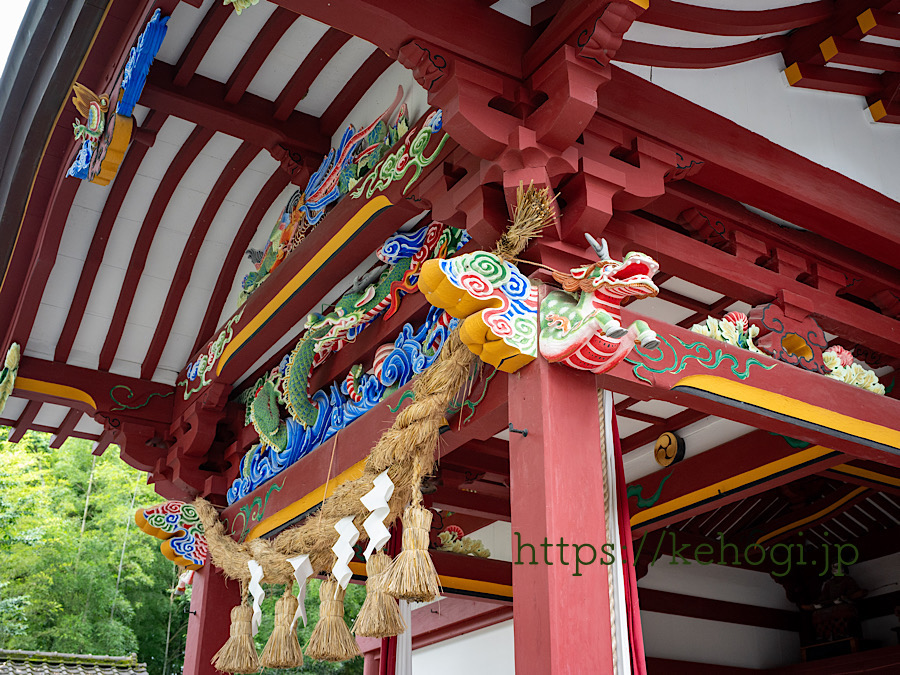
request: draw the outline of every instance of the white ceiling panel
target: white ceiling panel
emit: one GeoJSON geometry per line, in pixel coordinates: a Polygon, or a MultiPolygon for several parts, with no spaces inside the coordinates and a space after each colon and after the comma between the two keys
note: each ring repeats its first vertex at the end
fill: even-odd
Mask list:
{"type": "Polygon", "coordinates": [[[28,402],[28,400],[13,396],[10,396],[7,400],[2,412],[2,417],[12,420],[17,420],[24,410],[28,402]]]}
{"type": "Polygon", "coordinates": [[[624,39],[648,44],[689,48],[711,48],[728,46],[752,42],[762,37],[781,34],[782,33],[774,33],[757,36],[734,36],[712,35],[687,31],[645,23],[638,21],[634,22],[626,33],[624,39]]]}
{"type": "Polygon", "coordinates": [[[271,101],[275,101],[297,69],[316,44],[327,31],[329,26],[302,15],[291,25],[272,50],[248,87],[246,91],[271,101]]]}
{"type": "Polygon", "coordinates": [[[373,44],[354,36],[341,48],[322,70],[311,86],[307,95],[297,104],[296,109],[319,118],[324,113],[349,80],[353,76],[375,49],[373,44]]]}
{"type": "Polygon", "coordinates": [[[427,100],[427,91],[416,82],[412,72],[396,61],[389,66],[360,99],[332,136],[332,147],[336,147],[339,143],[344,130],[349,124],[353,124],[357,129],[364,128],[381,115],[394,100],[399,85],[403,88],[404,95],[402,103],[407,103],[411,124],[419,119],[429,107],[427,100]]]}
{"type": "Polygon", "coordinates": [[[652,400],[640,401],[628,407],[631,410],[663,418],[669,418],[685,410],[685,407],[674,404],[667,401],[650,399],[652,400]]]}
{"type": "Polygon", "coordinates": [[[67,407],[48,403],[44,403],[36,416],[34,422],[35,425],[51,427],[55,429],[60,426],[68,413],[70,409],[67,407]]]}
{"type": "Polygon", "coordinates": [[[156,59],[173,65],[177,63],[180,57],[203,18],[216,0],[204,0],[201,8],[196,8],[184,2],[179,3],[173,12],[167,24],[167,33],[160,49],[157,54],[156,59]]]}
{"type": "Polygon", "coordinates": [[[220,82],[227,82],[231,74],[245,56],[253,40],[275,10],[275,5],[268,2],[261,2],[238,15],[235,11],[230,15],[207,51],[197,68],[196,73],[220,82]]]}
{"type": "Polygon", "coordinates": [[[676,277],[672,277],[664,282],[661,287],[689,298],[696,300],[705,304],[712,304],[724,297],[722,294],[713,291],[676,277]]]}
{"type": "MultiPolygon", "coordinates": [[[[67,363],[91,369],[97,369],[99,360],[99,354],[106,337],[111,321],[111,316],[99,315],[86,311],[80,325],[67,363]]],[[[113,307],[109,307],[107,313],[111,315],[113,307]]]]}
{"type": "Polygon", "coordinates": [[[103,425],[97,422],[85,413],[79,420],[74,429],[75,431],[92,434],[99,435],[103,433],[104,429],[103,425]]]}
{"type": "Polygon", "coordinates": [[[693,311],[663,300],[657,297],[653,297],[640,300],[633,303],[628,308],[644,316],[671,324],[675,324],[693,315],[693,311]]]}
{"type": "Polygon", "coordinates": [[[620,437],[624,439],[626,437],[638,432],[651,426],[650,423],[645,422],[629,418],[619,414],[616,418],[620,437]]]}

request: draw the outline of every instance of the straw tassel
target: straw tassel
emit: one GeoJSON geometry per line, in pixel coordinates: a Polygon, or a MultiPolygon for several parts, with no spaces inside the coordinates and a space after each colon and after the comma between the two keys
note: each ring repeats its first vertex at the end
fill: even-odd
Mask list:
{"type": "Polygon", "coordinates": [[[334,579],[330,578],[322,582],[320,589],[320,616],[311,636],[307,650],[307,656],[317,660],[337,662],[345,661],[361,654],[358,645],[349,630],[344,620],[344,596],[345,592],[334,579]]]}
{"type": "Polygon", "coordinates": [[[421,505],[421,492],[413,502],[405,509],[402,519],[403,525],[402,550],[384,574],[383,586],[387,593],[396,598],[409,601],[426,602],[433,600],[440,592],[437,573],[428,550],[430,540],[429,536],[433,513],[421,505]]]}
{"type": "Polygon", "coordinates": [[[354,631],[357,636],[381,638],[395,636],[405,631],[406,627],[400,612],[396,599],[386,593],[382,584],[384,573],[391,564],[391,559],[384,552],[378,551],[366,563],[367,580],[366,585],[367,594],[354,625],[354,631]]]}
{"type": "Polygon", "coordinates": [[[253,611],[249,605],[242,603],[231,610],[231,618],[230,637],[212,659],[212,664],[218,671],[243,675],[248,675],[259,671],[260,664],[253,640],[251,624],[253,611]]]}
{"type": "Polygon", "coordinates": [[[303,656],[296,632],[293,628],[293,619],[299,605],[297,598],[292,593],[293,584],[289,584],[286,588],[284,595],[276,601],[274,628],[259,661],[260,665],[265,668],[300,668],[303,664],[303,656]]]}

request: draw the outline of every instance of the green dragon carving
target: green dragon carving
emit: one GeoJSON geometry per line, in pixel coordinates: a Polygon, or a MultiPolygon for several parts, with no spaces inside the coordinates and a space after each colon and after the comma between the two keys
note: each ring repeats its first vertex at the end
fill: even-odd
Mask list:
{"type": "MultiPolygon", "coordinates": [[[[387,319],[398,309],[401,295],[416,292],[419,271],[426,260],[436,255],[446,255],[456,250],[466,237],[464,232],[435,223],[422,231],[411,235],[402,234],[391,238],[378,250],[379,259],[392,266],[377,269],[356,283],[327,314],[311,314],[307,321],[304,334],[291,353],[285,370],[277,369],[264,376],[243,396],[249,418],[265,443],[280,450],[284,449],[288,440],[287,424],[280,416],[280,408],[285,407],[292,417],[307,428],[315,425],[320,412],[310,396],[309,379],[312,370],[357,337],[360,332],[382,313],[387,319]]],[[[362,367],[354,367],[348,376],[348,387],[351,397],[355,396],[361,382],[362,367]]]]}

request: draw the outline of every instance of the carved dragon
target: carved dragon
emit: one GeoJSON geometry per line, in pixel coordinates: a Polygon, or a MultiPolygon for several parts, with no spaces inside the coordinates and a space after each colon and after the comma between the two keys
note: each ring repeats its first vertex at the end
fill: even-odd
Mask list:
{"type": "MultiPolygon", "coordinates": [[[[456,250],[467,237],[460,231],[434,223],[410,235],[402,234],[390,238],[377,252],[379,258],[385,265],[359,280],[350,291],[343,296],[327,314],[310,314],[304,333],[286,362],[258,382],[248,406],[250,418],[264,443],[279,449],[284,449],[288,439],[287,425],[280,415],[280,407],[284,406],[293,418],[305,427],[315,426],[319,411],[309,392],[310,373],[331,355],[356,338],[362,330],[379,316],[391,317],[398,308],[401,296],[416,291],[419,272],[424,262],[433,255],[446,255],[456,250]]],[[[352,398],[358,389],[362,373],[361,368],[354,368],[348,376],[345,387],[352,398]]]]}
{"type": "Polygon", "coordinates": [[[345,131],[337,150],[332,149],[324,159],[320,167],[310,178],[306,188],[293,194],[272,231],[265,249],[246,251],[256,268],[243,278],[240,299],[242,304],[299,244],[324,215],[326,207],[335,202],[354,187],[358,179],[380,160],[386,152],[408,128],[407,105],[401,106],[393,122],[387,123],[402,97],[403,90],[399,88],[394,102],[381,116],[365,128],[357,132],[351,124],[345,131]]]}
{"type": "Polygon", "coordinates": [[[599,262],[577,267],[567,273],[553,272],[554,279],[562,285],[562,290],[551,290],[538,305],[538,289],[514,266],[489,253],[477,252],[450,259],[427,261],[423,267],[419,285],[429,303],[464,321],[459,332],[463,342],[484,361],[506,372],[514,372],[536,358],[538,350],[547,361],[564,363],[574,368],[599,373],[608,371],[628,355],[636,342],[651,350],[658,345],[657,336],[645,322],[638,320],[626,328],[621,325],[620,303],[627,297],[639,299],[657,295],[658,289],[651,279],[659,268],[657,262],[642,252],[629,252],[621,262],[611,259],[605,241],[599,245],[590,235],[585,235],[599,257],[599,262]]]}

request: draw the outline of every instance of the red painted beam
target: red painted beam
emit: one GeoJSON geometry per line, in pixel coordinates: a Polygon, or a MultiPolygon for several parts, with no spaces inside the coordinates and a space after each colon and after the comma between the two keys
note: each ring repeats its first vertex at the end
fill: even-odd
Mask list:
{"type": "Polygon", "coordinates": [[[54,437],[50,444],[50,448],[60,448],[69,436],[71,436],[78,422],[83,415],[82,411],[73,409],[68,413],[59,427],[54,432],[54,437]]]}
{"type": "Polygon", "coordinates": [[[277,7],[255,38],[228,80],[225,101],[231,104],[238,102],[272,50],[298,17],[298,15],[281,7],[277,7]]]}
{"type": "Polygon", "coordinates": [[[820,49],[826,62],[880,70],[896,72],[900,71],[900,58],[896,47],[840,38],[830,37],[820,44],[820,49]]]}
{"type": "Polygon", "coordinates": [[[745,36],[761,35],[792,30],[815,24],[828,18],[832,11],[832,3],[824,0],[777,9],[744,11],[701,7],[671,0],[652,0],[649,7],[639,18],[640,22],[681,30],[712,35],[745,36]]]}
{"type": "Polygon", "coordinates": [[[764,431],[755,431],[697,455],[691,456],[669,469],[663,469],[630,483],[628,487],[640,487],[643,499],[649,499],[662,484],[659,501],[646,508],[636,508],[636,497],[631,497],[633,537],[637,538],[644,534],[767,491],[775,487],[844,463],[848,457],[838,452],[807,457],[803,450],[792,448],[784,439],[764,431]],[[732,483],[708,495],[700,492],[711,485],[719,484],[737,476],[744,476],[741,481],[732,483]],[[773,464],[790,457],[795,458],[777,465],[773,464]],[[686,495],[695,495],[687,500],[686,495]]]}
{"type": "Polygon", "coordinates": [[[504,521],[509,522],[511,517],[509,500],[485,495],[449,487],[440,487],[433,493],[426,496],[427,503],[431,506],[461,514],[486,519],[492,521],[504,521]]]}
{"type": "Polygon", "coordinates": [[[868,9],[856,17],[861,30],[865,35],[869,35],[887,38],[896,40],[900,40],[900,16],[880,10],[868,9]]]}
{"type": "MultiPolygon", "coordinates": [[[[59,430],[56,428],[51,426],[34,424],[32,423],[29,427],[34,431],[50,434],[56,434],[59,430]]],[[[97,441],[100,437],[99,435],[75,431],[69,434],[69,437],[71,437],[93,441],[97,441]]],[[[0,417],[0,426],[14,427],[16,423],[16,420],[0,417]]]]}
{"type": "Polygon", "coordinates": [[[871,491],[860,486],[846,485],[801,508],[793,508],[785,514],[758,526],[750,533],[742,533],[733,540],[742,551],[746,546],[758,541],[766,546],[771,546],[792,537],[798,532],[814,528],[815,526],[829,521],[872,495],[871,491]]]}
{"type": "Polygon", "coordinates": [[[491,9],[478,0],[456,0],[452,3],[429,0],[402,3],[395,0],[353,0],[342,3],[329,3],[318,0],[275,0],[277,4],[333,27],[349,35],[354,35],[374,44],[395,60],[401,47],[416,37],[505,74],[520,78],[522,74],[521,57],[534,40],[532,28],[491,9]]]}
{"type": "Polygon", "coordinates": [[[626,40],[616,52],[614,60],[627,63],[660,67],[694,69],[715,68],[741,63],[781,52],[787,43],[787,37],[778,35],[728,46],[708,48],[691,48],[651,44],[626,40]]]}
{"type": "Polygon", "coordinates": [[[183,250],[153,337],[141,367],[141,378],[152,379],[163,352],[190,279],[197,256],[213,221],[228,193],[258,152],[252,144],[244,142],[236,151],[223,170],[207,198],[193,227],[183,250]]]}
{"type": "Polygon", "coordinates": [[[382,51],[376,49],[367,59],[341,90],[320,118],[322,131],[326,136],[331,136],[339,130],[342,124],[363,95],[367,92],[394,61],[382,51]]]}
{"type": "MultiPolygon", "coordinates": [[[[117,174],[116,179],[111,186],[89,248],[69,311],[55,351],[54,360],[63,363],[67,361],[74,343],[101,264],[112,229],[125,198],[136,174],[150,146],[134,142],[129,150],[117,174]]],[[[158,132],[167,116],[151,110],[140,129],[153,133],[158,132]]]]}
{"type": "Polygon", "coordinates": [[[14,444],[20,442],[31,426],[35,418],[41,407],[42,403],[34,400],[30,400],[16,422],[14,427],[10,429],[8,436],[7,441],[14,444]]]}
{"type": "Polygon", "coordinates": [[[254,235],[260,226],[260,222],[270,206],[290,181],[288,173],[278,170],[270,177],[255,198],[241,224],[224,261],[215,287],[195,341],[192,353],[197,353],[212,337],[232,287],[236,282],[235,277],[241,261],[254,235]]]}
{"type": "Polygon", "coordinates": [[[183,87],[190,82],[203,58],[227,20],[233,12],[233,8],[223,3],[214,2],[197,28],[175,67],[176,71],[173,81],[177,87],[183,87]]]}
{"type": "Polygon", "coordinates": [[[799,630],[801,616],[798,612],[725,601],[693,595],[687,595],[649,588],[639,588],[639,600],[641,610],[718,622],[722,622],[794,632],[799,630]]]}
{"type": "Polygon", "coordinates": [[[884,195],[800,156],[722,117],[616,67],[598,102],[600,114],[649,134],[705,161],[702,171],[692,177],[692,181],[738,201],[749,204],[890,265],[900,258],[900,233],[895,226],[900,218],[900,204],[884,195]]]}
{"type": "Polygon", "coordinates": [[[212,137],[214,132],[199,126],[194,129],[169,166],[155,193],[145,218],[130,258],[125,279],[120,290],[114,314],[99,359],[99,370],[108,371],[113,363],[134,299],[141,276],[145,267],[150,248],[163,215],[174,192],[188,168],[212,137]]]}
{"type": "Polygon", "coordinates": [[[796,62],[787,67],[784,72],[788,82],[791,86],[803,88],[862,96],[868,96],[879,93],[883,88],[883,82],[880,75],[812,64],[796,62]]]}
{"type": "Polygon", "coordinates": [[[137,421],[145,425],[151,425],[171,422],[174,387],[144,380],[24,356],[21,361],[14,391],[16,396],[36,401],[51,403],[79,410],[92,416],[102,412],[101,417],[118,429],[122,421],[137,421]]]}
{"type": "Polygon", "coordinates": [[[306,95],[310,87],[322,70],[334,56],[349,40],[351,36],[335,28],[329,28],[298,67],[276,100],[273,116],[276,120],[284,121],[293,113],[296,106],[306,95]]]}
{"type": "Polygon", "coordinates": [[[198,75],[193,77],[190,87],[179,88],[174,82],[175,68],[163,62],[155,62],[150,72],[140,100],[142,105],[179,117],[214,131],[218,131],[253,143],[262,148],[273,150],[280,145],[322,156],[330,149],[330,138],[319,132],[318,118],[295,111],[282,121],[272,120],[273,103],[253,94],[245,93],[239,103],[231,104],[226,101],[227,85],[198,75]]]}
{"type": "Polygon", "coordinates": [[[770,302],[783,289],[808,299],[813,309],[812,314],[824,329],[891,356],[900,356],[900,325],[897,320],[805,284],[709,246],[684,235],[651,224],[646,220],[632,214],[622,213],[613,219],[604,232],[611,245],[621,246],[625,250],[643,251],[655,257],[663,268],[686,280],[754,305],[770,302]]]}

